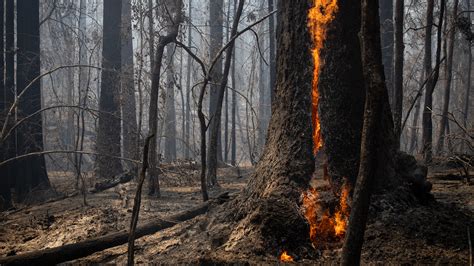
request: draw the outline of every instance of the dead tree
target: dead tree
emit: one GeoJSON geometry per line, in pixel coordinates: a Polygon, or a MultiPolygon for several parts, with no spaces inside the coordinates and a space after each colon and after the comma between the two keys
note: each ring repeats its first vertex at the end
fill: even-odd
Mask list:
{"type": "Polygon", "coordinates": [[[158,167],[159,161],[157,157],[157,139],[158,117],[158,101],[162,62],[163,61],[164,51],[167,45],[175,41],[177,36],[178,36],[180,23],[182,22],[182,0],[176,2],[173,9],[169,8],[170,12],[168,15],[173,16],[173,19],[168,20],[172,23],[169,27],[169,30],[165,36],[160,36],[156,50],[154,55],[152,77],[152,82],[150,98],[149,115],[149,129],[153,137],[150,144],[150,150],[149,159],[150,157],[149,184],[149,195],[160,196],[159,177],[159,169],[158,167]]]}
{"type": "Polygon", "coordinates": [[[441,59],[442,33],[445,5],[445,0],[441,0],[440,7],[440,12],[437,27],[437,44],[434,74],[431,73],[433,68],[432,65],[432,39],[431,35],[434,21],[433,20],[434,0],[428,0],[428,4],[426,17],[425,40],[425,76],[427,77],[428,81],[426,85],[425,99],[424,103],[422,125],[422,145],[425,163],[431,163],[432,159],[432,148],[433,140],[432,142],[433,134],[432,121],[433,95],[439,76],[439,67],[441,59]]]}
{"type": "Polygon", "coordinates": [[[445,136],[446,131],[449,125],[448,124],[449,106],[452,83],[453,73],[453,68],[454,46],[456,39],[456,26],[457,16],[458,10],[459,0],[454,0],[454,4],[453,9],[449,34],[447,42],[449,42],[448,46],[446,68],[446,79],[444,95],[442,115],[440,123],[437,146],[437,153],[440,155],[444,148],[445,136]]]}
{"type": "MultiPolygon", "coordinates": [[[[224,69],[217,92],[216,90],[217,96],[214,109],[215,108],[213,116],[212,115],[209,130],[209,154],[208,158],[214,157],[210,155],[219,151],[215,149],[217,148],[219,140],[220,127],[218,122],[211,122],[214,121],[220,121],[221,118],[223,101],[225,92],[227,88],[228,76],[230,71],[234,47],[235,40],[231,40],[228,46],[226,51],[224,69]]],[[[217,183],[217,160],[213,161],[218,157],[216,157],[211,160],[208,160],[208,169],[207,180],[209,184],[216,185],[217,183]]],[[[238,27],[242,13],[245,0],[240,0],[237,9],[232,26],[230,38],[234,39],[237,33],[238,27]]],[[[218,68],[218,65],[214,66],[218,68]]]]}

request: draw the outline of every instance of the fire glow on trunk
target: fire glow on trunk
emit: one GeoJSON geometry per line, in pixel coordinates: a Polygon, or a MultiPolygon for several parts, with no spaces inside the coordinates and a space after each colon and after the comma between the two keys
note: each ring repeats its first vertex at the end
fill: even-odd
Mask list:
{"type": "MultiPolygon", "coordinates": [[[[320,247],[324,242],[333,242],[341,240],[344,236],[347,225],[347,219],[349,215],[349,210],[347,202],[349,194],[349,187],[344,187],[340,196],[339,202],[332,214],[328,209],[323,209],[319,203],[320,197],[316,189],[312,188],[303,193],[303,200],[304,214],[310,225],[310,238],[312,242],[316,247],[320,247]]],[[[313,129],[314,151],[315,154],[320,151],[323,145],[320,123],[318,112],[319,96],[318,85],[319,87],[319,75],[321,68],[324,63],[321,57],[321,52],[323,48],[329,26],[334,19],[335,15],[338,11],[338,0],[313,0],[313,5],[308,14],[308,25],[313,42],[312,54],[314,63],[314,75],[312,85],[312,117],[313,129]]]]}
{"type": "Polygon", "coordinates": [[[312,117],[313,129],[314,151],[316,153],[322,148],[323,144],[319,117],[318,113],[319,95],[318,87],[319,83],[319,72],[323,63],[321,59],[321,51],[323,47],[329,25],[333,20],[338,9],[337,0],[313,0],[313,7],[309,10],[308,17],[308,25],[313,43],[312,53],[314,65],[314,69],[312,87],[312,117]]]}

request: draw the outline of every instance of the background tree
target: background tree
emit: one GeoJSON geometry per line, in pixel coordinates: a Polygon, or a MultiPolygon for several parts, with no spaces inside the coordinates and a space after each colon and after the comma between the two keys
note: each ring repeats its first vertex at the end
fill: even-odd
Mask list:
{"type": "MultiPolygon", "coordinates": [[[[217,128],[218,133],[217,138],[216,147],[212,142],[211,136],[209,134],[208,157],[207,159],[208,163],[208,167],[207,182],[211,185],[217,185],[217,180],[212,169],[216,169],[218,162],[222,160],[222,152],[220,128],[221,124],[220,117],[216,116],[218,96],[219,84],[222,79],[222,58],[219,58],[212,70],[212,81],[210,86],[209,109],[210,132],[213,132],[212,128],[217,128]]],[[[210,34],[209,53],[211,61],[217,54],[222,47],[223,42],[224,10],[224,0],[209,0],[209,20],[210,34]]]]}
{"type": "MultiPolygon", "coordinates": [[[[100,111],[99,116],[97,138],[97,153],[102,154],[121,157],[121,132],[120,89],[121,55],[121,31],[122,3],[118,4],[113,0],[104,0],[104,20],[102,60],[102,78],[100,91],[99,108],[100,111]]],[[[99,155],[96,160],[96,173],[99,177],[106,178],[115,176],[123,172],[120,159],[107,157],[99,155]]]]}
{"type": "MultiPolygon", "coordinates": [[[[42,104],[41,87],[40,81],[36,79],[40,74],[40,54],[39,15],[39,2],[35,0],[26,0],[24,1],[18,1],[16,6],[17,10],[17,62],[16,69],[17,87],[16,91],[19,102],[17,112],[17,117],[20,118],[31,115],[41,109],[42,104]]],[[[50,187],[44,156],[40,155],[32,156],[18,160],[15,167],[15,190],[19,198],[22,199],[34,188],[39,186],[46,187],[50,187]]],[[[24,155],[30,153],[43,151],[43,132],[42,117],[38,116],[22,124],[17,131],[17,155],[24,155]]]]}
{"type": "MultiPolygon", "coordinates": [[[[122,97],[121,101],[122,115],[122,130],[123,154],[125,158],[135,159],[139,159],[139,150],[137,147],[137,143],[139,136],[137,122],[135,92],[134,70],[133,55],[134,57],[133,46],[131,0],[122,0],[122,28],[121,69],[121,93],[122,97]]],[[[129,169],[133,166],[128,163],[126,164],[129,169]]]]}
{"type": "Polygon", "coordinates": [[[422,123],[423,129],[422,135],[423,139],[423,152],[425,163],[431,163],[432,159],[433,129],[432,115],[433,103],[433,93],[436,87],[438,81],[441,58],[442,30],[445,6],[445,1],[441,0],[440,5],[440,12],[437,27],[437,45],[435,59],[435,68],[433,72],[432,59],[432,33],[433,23],[434,0],[428,0],[428,4],[426,16],[425,41],[425,77],[427,78],[426,89],[423,112],[423,119],[422,123]]]}

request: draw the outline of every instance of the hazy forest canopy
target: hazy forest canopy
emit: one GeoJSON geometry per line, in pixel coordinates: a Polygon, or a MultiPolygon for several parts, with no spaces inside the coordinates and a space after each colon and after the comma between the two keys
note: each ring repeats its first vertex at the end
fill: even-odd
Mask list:
{"type": "Polygon", "coordinates": [[[0,250],[0,264],[107,263],[193,263],[340,263],[347,266],[362,263],[423,263],[472,264],[474,233],[474,191],[471,180],[474,160],[474,126],[472,60],[474,3],[470,0],[170,0],[3,0],[0,4],[0,52],[0,250]]]}

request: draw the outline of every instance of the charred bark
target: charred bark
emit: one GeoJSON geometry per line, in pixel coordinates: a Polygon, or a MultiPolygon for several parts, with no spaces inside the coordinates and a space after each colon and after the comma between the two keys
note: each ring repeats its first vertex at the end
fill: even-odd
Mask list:
{"type": "Polygon", "coordinates": [[[360,145],[365,97],[365,93],[358,36],[360,28],[360,1],[356,0],[339,1],[339,9],[330,27],[327,31],[327,36],[321,56],[324,63],[321,67],[319,81],[319,110],[324,150],[328,160],[328,170],[334,190],[337,193],[343,182],[343,178],[347,178],[351,185],[355,184],[359,165],[360,145]]]}
{"type": "Polygon", "coordinates": [[[256,172],[251,178],[246,188],[236,200],[223,207],[226,219],[236,223],[228,233],[228,240],[223,246],[228,251],[232,251],[260,253],[267,252],[277,254],[283,247],[302,253],[310,252],[311,248],[308,232],[309,228],[299,209],[300,195],[302,190],[307,188],[312,173],[314,169],[313,147],[311,123],[311,97],[312,77],[311,40],[308,32],[306,16],[300,15],[308,13],[309,1],[303,0],[294,1],[279,1],[279,24],[277,59],[278,70],[273,109],[266,145],[262,157],[256,167],[256,172]]]}

